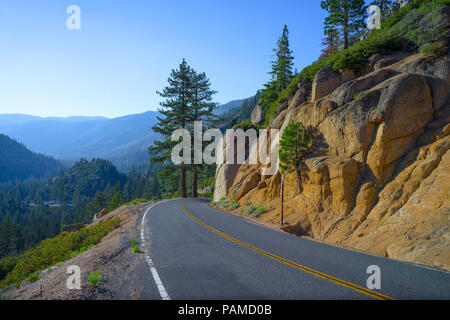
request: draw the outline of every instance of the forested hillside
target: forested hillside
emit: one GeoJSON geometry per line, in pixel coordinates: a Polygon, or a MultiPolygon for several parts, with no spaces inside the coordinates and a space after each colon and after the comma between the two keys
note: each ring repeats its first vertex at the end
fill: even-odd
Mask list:
{"type": "Polygon", "coordinates": [[[88,223],[92,221],[93,216],[104,208],[112,210],[124,203],[137,198],[161,198],[160,186],[156,174],[157,169],[151,165],[134,169],[128,176],[118,172],[111,162],[106,160],[96,159],[89,161],[82,159],[67,171],[61,171],[55,178],[47,179],[28,179],[24,181],[16,181],[0,184],[0,257],[12,255],[21,252],[46,238],[55,236],[60,232],[61,226],[76,223],[88,223]]]}
{"type": "Polygon", "coordinates": [[[55,175],[62,167],[61,163],[50,157],[34,153],[29,150],[23,145],[5,135],[0,134],[0,182],[4,182],[19,179],[25,179],[31,177],[39,178],[40,177],[47,177],[55,175]]]}

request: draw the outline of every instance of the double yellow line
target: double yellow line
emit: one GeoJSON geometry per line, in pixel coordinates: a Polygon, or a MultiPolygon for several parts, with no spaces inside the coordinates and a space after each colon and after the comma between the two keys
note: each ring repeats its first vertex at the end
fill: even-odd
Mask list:
{"type": "Polygon", "coordinates": [[[199,224],[205,228],[218,235],[232,242],[258,253],[284,264],[312,275],[329,281],[333,283],[353,290],[358,292],[380,300],[396,300],[396,299],[372,290],[365,288],[344,280],[340,279],[319,271],[302,265],[287,259],[278,256],[269,252],[263,250],[244,242],[230,236],[212,227],[201,221],[192,215],[185,207],[185,202],[180,207],[186,215],[199,224]]]}

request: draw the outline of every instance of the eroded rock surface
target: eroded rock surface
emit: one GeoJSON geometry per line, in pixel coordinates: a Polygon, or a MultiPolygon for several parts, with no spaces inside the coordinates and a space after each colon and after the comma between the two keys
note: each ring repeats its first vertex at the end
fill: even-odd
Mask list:
{"type": "MultiPolygon", "coordinates": [[[[313,83],[301,83],[293,96],[279,108],[278,114],[271,122],[271,127],[283,130],[291,120],[301,121],[312,131],[316,149],[302,169],[302,187],[298,186],[296,173],[285,176],[285,220],[288,224],[284,229],[290,232],[396,259],[424,264],[450,270],[450,101],[450,56],[432,60],[416,55],[399,54],[390,56],[377,55],[370,58],[367,72],[362,75],[325,68],[318,73],[313,83]]],[[[231,182],[223,173],[222,167],[217,168],[217,179],[231,185],[219,195],[240,202],[240,208],[234,211],[245,215],[245,209],[250,203],[270,208],[259,218],[263,221],[277,223],[280,218],[280,205],[281,175],[279,171],[273,176],[260,176],[260,166],[243,165],[237,170],[231,182]]]]}

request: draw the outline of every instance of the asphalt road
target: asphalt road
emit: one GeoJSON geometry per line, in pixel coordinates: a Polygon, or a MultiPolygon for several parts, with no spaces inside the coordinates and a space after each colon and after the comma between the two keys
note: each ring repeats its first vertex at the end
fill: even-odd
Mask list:
{"type": "Polygon", "coordinates": [[[139,278],[153,283],[147,285],[153,287],[146,298],[183,300],[200,299],[216,299],[220,300],[237,299],[263,300],[268,299],[409,299],[450,299],[450,273],[418,265],[401,262],[333,246],[283,233],[209,207],[206,201],[186,199],[161,202],[149,208],[143,218],[142,245],[147,248],[146,256],[149,270],[139,278]],[[381,289],[367,289],[367,279],[372,275],[367,273],[367,268],[374,265],[379,266],[381,289]]]}

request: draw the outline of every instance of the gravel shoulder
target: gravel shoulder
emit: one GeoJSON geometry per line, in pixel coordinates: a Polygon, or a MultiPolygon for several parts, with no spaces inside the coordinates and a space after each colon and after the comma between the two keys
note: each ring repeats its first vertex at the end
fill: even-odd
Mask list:
{"type": "Polygon", "coordinates": [[[117,217],[121,218],[121,223],[119,227],[108,234],[94,247],[50,270],[43,272],[41,278],[33,283],[27,283],[7,294],[11,300],[70,300],[149,299],[158,298],[158,291],[152,280],[151,275],[143,250],[135,253],[130,249],[131,238],[137,239],[136,245],[140,247],[140,239],[139,232],[142,215],[151,203],[146,203],[135,206],[123,206],[101,218],[93,224],[117,217]],[[67,281],[71,274],[67,273],[68,267],[73,265],[78,266],[81,272],[81,289],[68,290],[67,281]],[[101,270],[101,280],[94,288],[87,279],[90,273],[97,270],[101,270]]]}

